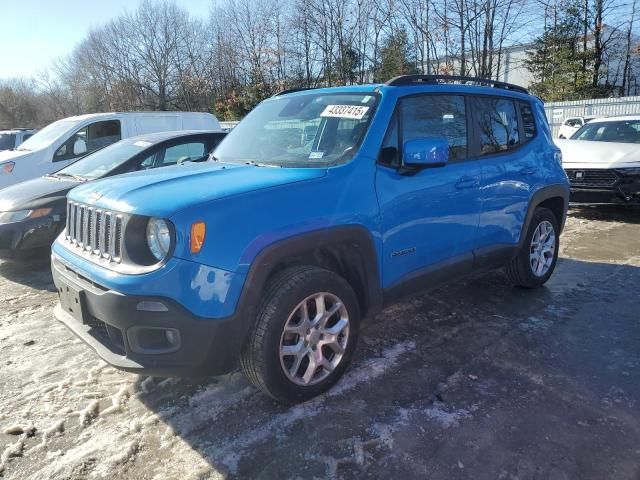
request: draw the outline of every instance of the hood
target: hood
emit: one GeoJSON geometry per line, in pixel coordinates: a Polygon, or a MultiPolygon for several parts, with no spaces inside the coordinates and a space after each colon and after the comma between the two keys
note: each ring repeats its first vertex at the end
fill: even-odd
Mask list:
{"type": "Polygon", "coordinates": [[[9,186],[0,190],[0,211],[4,211],[21,210],[39,208],[49,205],[57,201],[63,201],[70,189],[80,184],[80,182],[65,179],[63,180],[46,177],[42,177],[30,180],[9,186]]]}
{"type": "Polygon", "coordinates": [[[94,204],[99,207],[122,212],[168,218],[174,213],[191,206],[196,206],[217,199],[266,188],[323,177],[326,173],[326,169],[264,167],[206,162],[168,167],[116,176],[82,185],[71,191],[68,198],[83,203],[94,204]]]}
{"type": "Polygon", "coordinates": [[[563,167],[568,168],[619,168],[640,167],[640,145],[636,144],[609,142],[604,142],[577,140],[556,140],[557,145],[561,149],[563,158],[563,167]]]}
{"type": "Polygon", "coordinates": [[[33,154],[35,152],[31,151],[5,150],[0,150],[0,163],[13,160],[19,158],[28,156],[33,154]]]}

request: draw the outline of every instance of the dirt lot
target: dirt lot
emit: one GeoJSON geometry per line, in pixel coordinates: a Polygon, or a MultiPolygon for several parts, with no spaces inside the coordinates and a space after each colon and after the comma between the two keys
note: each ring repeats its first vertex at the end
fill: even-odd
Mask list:
{"type": "Polygon", "coordinates": [[[139,377],[111,369],[51,317],[56,298],[47,266],[0,263],[0,468],[8,479],[130,478],[134,479],[261,478],[598,479],[640,479],[640,213],[613,209],[572,210],[562,241],[561,262],[547,287],[533,292],[511,288],[500,272],[415,297],[386,311],[365,325],[356,360],[346,377],[327,395],[291,409],[278,406],[250,386],[238,372],[225,377],[195,381],[139,377]]]}

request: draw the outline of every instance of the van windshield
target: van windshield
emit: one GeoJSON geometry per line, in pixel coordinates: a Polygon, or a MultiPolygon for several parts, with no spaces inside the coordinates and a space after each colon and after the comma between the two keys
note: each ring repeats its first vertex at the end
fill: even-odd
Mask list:
{"type": "Polygon", "coordinates": [[[46,148],[54,142],[55,140],[78,124],[78,121],[68,120],[59,120],[47,126],[36,133],[18,147],[17,150],[22,151],[34,151],[46,148]]]}
{"type": "Polygon", "coordinates": [[[312,93],[300,95],[287,95],[266,100],[259,105],[228,134],[213,154],[219,162],[232,163],[243,163],[284,167],[323,167],[343,163],[351,159],[356,152],[365,134],[378,100],[378,95],[374,93],[312,93]]]}

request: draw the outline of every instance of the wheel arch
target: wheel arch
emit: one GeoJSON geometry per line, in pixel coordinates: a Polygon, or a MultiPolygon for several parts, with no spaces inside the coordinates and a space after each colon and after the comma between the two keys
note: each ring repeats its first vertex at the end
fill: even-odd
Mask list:
{"type": "Polygon", "coordinates": [[[308,265],[324,268],[340,275],[351,285],[356,295],[362,317],[373,315],[382,308],[382,293],[376,249],[371,233],[364,227],[355,225],[328,228],[299,234],[276,242],[264,248],[251,263],[239,301],[238,309],[248,328],[253,321],[262,301],[262,296],[271,279],[282,270],[296,266],[308,265]]]}
{"type": "Polygon", "coordinates": [[[566,218],[569,201],[570,190],[568,185],[559,184],[543,187],[538,190],[532,195],[522,227],[519,240],[519,247],[522,247],[524,241],[532,218],[536,208],[541,207],[548,208],[557,217],[560,234],[563,230],[566,218]]]}

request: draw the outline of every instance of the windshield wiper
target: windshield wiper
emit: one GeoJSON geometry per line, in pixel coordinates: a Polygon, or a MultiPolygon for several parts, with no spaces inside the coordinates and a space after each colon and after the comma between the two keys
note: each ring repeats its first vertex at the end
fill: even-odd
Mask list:
{"type": "Polygon", "coordinates": [[[65,178],[71,178],[77,181],[84,182],[88,180],[87,178],[80,176],[71,174],[64,172],[58,172],[58,173],[47,175],[56,178],[64,177],[65,178]]]}

